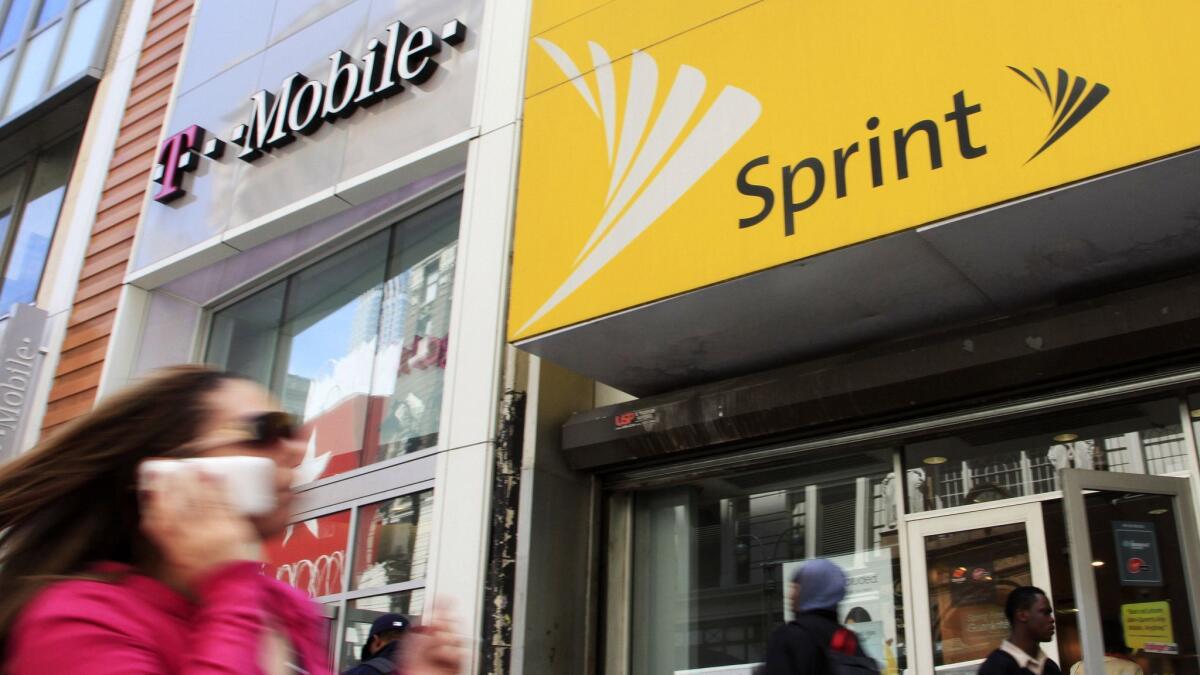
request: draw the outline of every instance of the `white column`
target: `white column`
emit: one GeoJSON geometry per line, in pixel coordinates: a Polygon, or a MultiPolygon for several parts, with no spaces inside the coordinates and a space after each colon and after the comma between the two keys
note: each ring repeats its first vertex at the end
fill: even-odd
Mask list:
{"type": "Polygon", "coordinates": [[[1145,474],[1147,470],[1143,446],[1140,434],[1136,432],[1125,433],[1126,447],[1126,455],[1130,473],[1145,474]]]}
{"type": "MultiPolygon", "coordinates": [[[[451,349],[447,364],[446,384],[435,495],[434,535],[427,587],[434,607],[445,598],[453,598],[466,632],[477,635],[484,611],[482,606],[489,540],[493,446],[498,418],[505,337],[509,254],[513,222],[519,138],[518,114],[521,108],[529,6],[528,0],[502,3],[489,3],[480,32],[481,48],[474,116],[479,135],[470,145],[465,180],[453,306],[450,329],[451,349]]],[[[464,672],[478,671],[480,650],[470,649],[464,672]]]]}
{"type": "Polygon", "coordinates": [[[1034,489],[1032,467],[1027,451],[1022,450],[1020,456],[1020,467],[1023,490],[1022,496],[1028,496],[1034,494],[1034,489]]]}

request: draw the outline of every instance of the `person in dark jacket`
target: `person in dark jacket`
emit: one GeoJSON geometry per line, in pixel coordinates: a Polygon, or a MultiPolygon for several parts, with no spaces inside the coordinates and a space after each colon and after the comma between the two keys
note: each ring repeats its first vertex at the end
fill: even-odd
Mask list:
{"type": "Polygon", "coordinates": [[[1040,643],[1052,641],[1055,630],[1055,622],[1053,610],[1044,591],[1036,587],[1026,586],[1014,589],[1008,596],[1005,607],[1005,614],[1011,626],[1010,636],[983,662],[977,675],[1061,675],[1060,667],[1041,650],[1040,643]]]}
{"type": "Polygon", "coordinates": [[[850,632],[837,623],[837,607],[846,594],[846,576],[838,566],[824,559],[816,559],[804,563],[792,576],[792,601],[795,619],[777,628],[771,636],[767,648],[764,675],[819,675],[830,671],[827,654],[836,633],[849,637],[854,644],[844,646],[860,657],[866,656],[850,632]]]}
{"type": "Polygon", "coordinates": [[[374,620],[366,642],[362,649],[360,663],[351,669],[344,671],[342,675],[391,675],[395,669],[396,654],[401,640],[410,626],[410,621],[405,615],[389,613],[382,615],[374,620]]]}

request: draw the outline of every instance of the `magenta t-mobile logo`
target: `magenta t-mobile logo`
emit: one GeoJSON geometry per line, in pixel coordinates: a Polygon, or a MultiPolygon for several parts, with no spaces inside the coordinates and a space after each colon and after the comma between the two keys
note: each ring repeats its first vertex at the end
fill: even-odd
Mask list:
{"type": "MultiPolygon", "coordinates": [[[[198,165],[197,154],[207,132],[199,125],[192,125],[186,129],[167,138],[161,147],[154,173],[153,180],[161,186],[158,192],[153,198],[160,203],[167,203],[184,195],[185,191],[181,184],[185,173],[195,170],[198,165]]],[[[217,147],[217,143],[210,142],[211,149],[206,147],[206,154],[217,147]]]]}

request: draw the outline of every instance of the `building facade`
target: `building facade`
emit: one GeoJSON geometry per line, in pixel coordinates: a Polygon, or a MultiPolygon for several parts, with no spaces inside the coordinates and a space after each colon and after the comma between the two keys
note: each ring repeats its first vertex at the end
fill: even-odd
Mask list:
{"type": "Polygon", "coordinates": [[[301,469],[302,512],[270,550],[270,573],[306,591],[326,609],[335,667],[353,661],[371,619],[386,610],[419,615],[451,599],[473,641],[468,673],[745,674],[761,661],[770,630],[789,617],[788,578],[806,559],[829,558],[847,570],[852,589],[839,614],[888,673],[970,673],[1006,631],[1001,602],[1012,586],[1035,583],[1054,596],[1060,635],[1046,649],[1064,665],[1100,662],[1100,620],[1117,618],[1147,672],[1197,672],[1200,373],[1198,280],[1195,95],[1173,79],[1196,61],[1188,39],[1196,8],[1171,1],[1155,12],[1085,3],[884,7],[859,3],[407,0],[131,0],[127,3],[7,1],[0,53],[0,130],[13,204],[0,294],[47,310],[33,414],[20,430],[23,448],[138,376],[171,362],[208,362],[258,380],[304,421],[310,448],[301,469]],[[32,75],[5,75],[43,53],[61,54],[32,75]],[[86,56],[100,61],[81,86],[68,74],[86,56]],[[95,52],[64,34],[93,29],[95,52]]]}
{"type": "Polygon", "coordinates": [[[846,570],[851,587],[838,612],[886,673],[971,673],[1008,632],[1002,602],[1015,586],[1045,587],[1055,603],[1059,634],[1044,648],[1064,666],[1102,664],[1101,623],[1116,619],[1145,672],[1197,672],[1198,371],[1196,173],[1200,137],[1188,113],[1195,96],[1168,83],[1195,60],[1182,33],[1196,7],[1176,2],[1151,15],[1139,8],[1079,3],[1004,5],[749,2],[534,2],[528,50],[508,338],[532,355],[519,536],[515,666],[526,672],[749,674],[762,659],[770,632],[790,617],[789,578],[806,559],[828,558],[846,570]]]}
{"type": "MultiPolygon", "coordinates": [[[[44,427],[48,430],[91,408],[95,400],[160,366],[203,361],[249,377],[269,388],[303,423],[309,446],[298,480],[302,508],[282,538],[268,543],[268,572],[312,595],[329,619],[331,663],[340,670],[355,661],[374,617],[391,610],[419,616],[440,603],[450,605],[473,634],[505,623],[509,612],[487,611],[504,603],[505,564],[492,561],[493,519],[507,507],[492,501],[497,459],[504,451],[506,420],[519,419],[519,397],[513,395],[522,358],[505,346],[503,330],[526,14],[475,0],[285,0],[248,3],[223,0],[131,2],[130,14],[141,17],[115,138],[82,267],[81,280],[44,427]]],[[[508,659],[510,637],[486,632],[489,649],[471,650],[471,672],[508,659]]]]}

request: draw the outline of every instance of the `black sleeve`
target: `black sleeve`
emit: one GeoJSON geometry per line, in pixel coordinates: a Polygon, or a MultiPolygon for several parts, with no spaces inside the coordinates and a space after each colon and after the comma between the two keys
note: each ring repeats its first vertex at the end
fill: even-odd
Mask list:
{"type": "Polygon", "coordinates": [[[1016,672],[1016,663],[1013,659],[1003,652],[997,650],[990,655],[984,662],[977,671],[977,675],[1009,675],[1016,672]]]}
{"type": "Polygon", "coordinates": [[[825,672],[824,654],[811,637],[801,628],[792,624],[785,624],[777,629],[769,640],[766,654],[765,675],[793,675],[800,673],[815,675],[825,672]]]}

